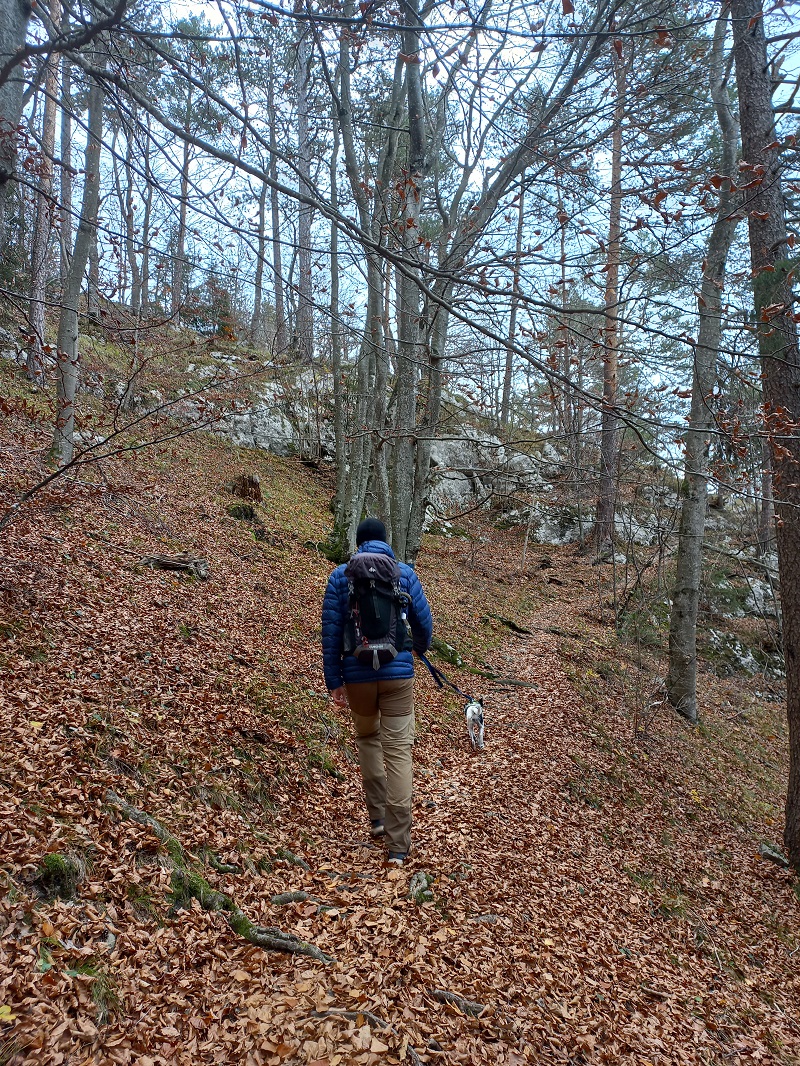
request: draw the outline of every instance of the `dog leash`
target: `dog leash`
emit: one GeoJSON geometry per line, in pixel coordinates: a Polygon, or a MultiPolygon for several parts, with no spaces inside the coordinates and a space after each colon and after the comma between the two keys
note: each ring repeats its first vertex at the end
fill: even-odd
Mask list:
{"type": "Polygon", "coordinates": [[[436,683],[439,688],[448,687],[463,698],[469,702],[473,702],[473,697],[469,694],[463,691],[447,678],[445,674],[432,664],[424,653],[416,652],[415,654],[424,662],[436,683]]]}

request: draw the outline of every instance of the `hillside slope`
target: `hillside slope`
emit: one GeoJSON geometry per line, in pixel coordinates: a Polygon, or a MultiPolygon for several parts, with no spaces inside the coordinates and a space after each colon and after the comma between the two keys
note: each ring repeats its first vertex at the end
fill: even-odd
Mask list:
{"type": "MultiPolygon", "coordinates": [[[[441,635],[477,674],[443,664],[459,685],[487,699],[487,751],[469,752],[457,700],[419,676],[414,853],[406,869],[388,870],[368,835],[347,722],[325,697],[318,644],[320,599],[330,565],[312,545],[327,533],[329,487],[317,471],[199,435],[133,458],[115,460],[39,496],[4,533],[0,577],[0,718],[5,756],[0,777],[0,1027],[0,1061],[20,1064],[375,1063],[404,1061],[514,1063],[731,1063],[800,1061],[799,900],[789,875],[757,858],[758,842],[778,839],[785,746],[781,707],[763,683],[704,679],[707,712],[702,730],[691,730],[649,702],[657,682],[652,661],[636,661],[597,612],[599,573],[565,549],[548,552],[552,566],[518,574],[520,547],[513,531],[427,542],[419,567],[441,635]],[[226,894],[254,923],[290,934],[334,960],[263,950],[236,935],[213,892],[226,894]],[[259,475],[264,496],[259,523],[231,518],[226,484],[242,471],[259,475]],[[209,560],[209,580],[147,568],[144,556],[183,552],[209,560]],[[431,899],[409,897],[411,877],[424,871],[431,899]],[[513,634],[498,615],[530,631],[513,634]]],[[[35,448],[46,443],[22,420],[3,436],[4,507],[32,476],[35,448]]]]}

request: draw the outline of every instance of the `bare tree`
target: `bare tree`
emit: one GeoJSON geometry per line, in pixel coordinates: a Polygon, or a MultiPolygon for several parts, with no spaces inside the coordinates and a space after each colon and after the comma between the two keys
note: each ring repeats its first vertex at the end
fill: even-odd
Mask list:
{"type": "Polygon", "coordinates": [[[308,26],[299,24],[294,72],[297,107],[297,168],[301,198],[298,205],[297,259],[298,263],[297,310],[295,321],[295,329],[298,357],[302,363],[311,364],[314,356],[314,319],[312,261],[312,211],[308,198],[311,193],[311,151],[309,121],[309,85],[311,73],[311,32],[308,26]]]}
{"type": "MultiPolygon", "coordinates": [[[[29,324],[31,339],[27,362],[27,376],[32,381],[43,383],[44,372],[45,299],[48,268],[48,254],[54,215],[53,181],[58,81],[58,55],[54,53],[46,59],[44,77],[44,101],[41,136],[41,163],[36,195],[35,222],[31,254],[31,270],[29,324]]],[[[50,0],[50,17],[54,24],[58,22],[60,15],[60,0],[50,0]]]]}
{"type": "Polygon", "coordinates": [[[64,465],[71,461],[74,447],[75,407],[79,375],[79,305],[83,281],[92,243],[96,238],[100,192],[100,158],[102,143],[104,90],[100,81],[93,81],[90,87],[88,99],[87,140],[85,157],[84,184],[80,220],[62,297],[57,344],[57,403],[53,450],[60,463],[64,465]]]}
{"type": "Polygon", "coordinates": [[[722,302],[727,259],[739,218],[740,197],[733,191],[739,140],[738,121],[732,109],[728,93],[724,48],[729,9],[725,6],[717,18],[710,64],[710,87],[721,135],[722,148],[719,172],[721,176],[718,211],[710,234],[698,305],[699,327],[694,359],[690,419],[685,442],[685,473],[669,636],[669,665],[667,691],[670,703],[691,722],[697,721],[697,622],[707,501],[708,467],[708,446],[715,419],[711,398],[716,379],[716,368],[721,336],[722,302]]]}
{"type": "Polygon", "coordinates": [[[25,75],[18,60],[24,48],[28,24],[32,8],[29,0],[0,0],[0,68],[5,76],[0,80],[0,245],[3,239],[6,203],[8,184],[14,175],[17,155],[17,130],[22,110],[25,75]]]}
{"type": "Polygon", "coordinates": [[[619,336],[619,274],[621,239],[623,121],[626,113],[626,61],[623,57],[623,44],[619,37],[612,42],[612,57],[615,96],[612,138],[609,229],[607,251],[605,299],[605,322],[603,336],[603,401],[600,454],[600,481],[594,535],[598,552],[613,550],[619,455],[618,420],[616,415],[619,336]]]}
{"type": "Polygon", "coordinates": [[[780,142],[776,138],[769,65],[762,12],[758,0],[731,0],[735,60],[741,124],[743,166],[753,181],[747,196],[748,221],[759,348],[762,360],[764,389],[764,420],[771,444],[787,689],[787,712],[789,735],[789,765],[784,838],[791,864],[800,872],[800,431],[800,358],[791,284],[794,263],[789,262],[781,172],[780,142]]]}

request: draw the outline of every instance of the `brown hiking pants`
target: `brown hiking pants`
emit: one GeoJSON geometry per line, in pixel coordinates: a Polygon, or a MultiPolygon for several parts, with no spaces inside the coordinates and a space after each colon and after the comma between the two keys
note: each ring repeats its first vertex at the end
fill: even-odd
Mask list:
{"type": "Polygon", "coordinates": [[[347,696],[353,718],[366,804],[371,820],[384,819],[388,850],[393,853],[408,853],[410,846],[412,791],[412,750],[414,735],[413,679],[400,679],[346,685],[347,696]]]}

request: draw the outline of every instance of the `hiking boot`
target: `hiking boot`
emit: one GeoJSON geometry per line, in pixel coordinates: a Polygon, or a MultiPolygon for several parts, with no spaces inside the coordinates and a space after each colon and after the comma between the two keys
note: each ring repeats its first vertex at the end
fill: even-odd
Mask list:
{"type": "Polygon", "coordinates": [[[408,857],[408,853],[402,852],[390,852],[387,858],[387,862],[394,865],[401,866],[404,864],[408,857]]]}
{"type": "Polygon", "coordinates": [[[373,819],[370,824],[371,824],[370,834],[373,839],[376,839],[385,836],[385,825],[383,819],[373,819]]]}

